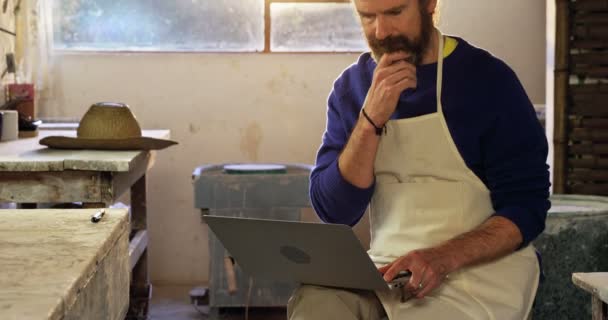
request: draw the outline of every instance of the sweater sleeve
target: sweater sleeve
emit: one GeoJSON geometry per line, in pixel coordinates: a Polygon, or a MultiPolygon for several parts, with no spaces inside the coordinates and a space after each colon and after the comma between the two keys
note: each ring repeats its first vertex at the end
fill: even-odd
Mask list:
{"type": "Polygon", "coordinates": [[[361,219],[372,197],[374,185],[364,189],[355,186],[345,180],[340,171],[338,160],[340,154],[349,139],[350,133],[345,127],[345,117],[356,117],[356,115],[341,115],[339,110],[348,110],[341,105],[345,102],[337,95],[335,85],[328,100],[327,122],[325,131],[322,140],[322,144],[317,154],[316,163],[310,178],[310,196],[313,207],[322,221],[329,223],[335,223],[353,226],[361,219]]]}
{"type": "Polygon", "coordinates": [[[544,131],[537,118],[533,107],[525,91],[514,72],[507,66],[501,63],[497,71],[489,77],[497,80],[492,82],[490,91],[489,103],[494,110],[492,129],[481,139],[484,170],[496,216],[502,216],[513,222],[519,229],[523,237],[520,249],[525,247],[532,241],[544,230],[546,216],[550,207],[549,194],[549,173],[547,164],[548,144],[544,131]]]}

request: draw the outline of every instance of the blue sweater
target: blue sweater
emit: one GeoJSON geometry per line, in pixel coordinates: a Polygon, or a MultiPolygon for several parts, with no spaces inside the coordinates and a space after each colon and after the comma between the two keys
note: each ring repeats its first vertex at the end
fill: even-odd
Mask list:
{"type": "MultiPolygon", "coordinates": [[[[544,231],[546,214],[550,207],[549,196],[549,171],[546,163],[548,146],[544,131],[529,99],[515,73],[503,62],[489,53],[471,45],[457,37],[458,46],[444,61],[442,100],[445,117],[452,137],[460,153],[467,165],[489,189],[496,216],[502,216],[512,221],[520,230],[523,236],[522,248],[544,231]]],[[[358,188],[345,180],[338,169],[338,158],[356,123],[370,85],[376,64],[368,52],[359,57],[357,62],[346,69],[336,81],[328,99],[327,126],[310,180],[310,195],[313,206],[321,219],[326,222],[353,225],[361,219],[373,195],[374,185],[365,189],[358,188]]],[[[419,66],[417,70],[418,86],[416,90],[408,89],[401,94],[393,119],[410,118],[436,112],[436,81],[437,63],[419,66]]]]}

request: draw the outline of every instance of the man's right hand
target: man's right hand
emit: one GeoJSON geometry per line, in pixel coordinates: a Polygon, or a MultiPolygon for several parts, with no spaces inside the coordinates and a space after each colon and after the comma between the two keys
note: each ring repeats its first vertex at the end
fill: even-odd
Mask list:
{"type": "Polygon", "coordinates": [[[396,108],[398,100],[402,92],[409,88],[416,88],[417,84],[416,67],[412,64],[405,61],[410,56],[403,52],[385,53],[381,58],[374,72],[371,86],[368,92],[364,103],[364,107],[367,113],[377,126],[383,126],[390,118],[396,108]]]}
{"type": "MultiPolygon", "coordinates": [[[[372,83],[363,106],[367,114],[378,127],[384,126],[394,112],[396,108],[399,97],[404,90],[417,87],[416,70],[415,66],[405,61],[409,57],[404,52],[384,54],[380,60],[374,72],[372,83]]],[[[361,116],[338,160],[338,168],[346,181],[359,188],[368,188],[374,183],[374,164],[380,139],[376,134],[371,124],[361,116]]]]}

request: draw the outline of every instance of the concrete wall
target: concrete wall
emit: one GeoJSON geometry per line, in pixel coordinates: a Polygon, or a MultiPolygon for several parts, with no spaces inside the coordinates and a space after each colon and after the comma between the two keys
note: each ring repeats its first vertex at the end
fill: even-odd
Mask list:
{"type": "MultiPolygon", "coordinates": [[[[144,128],[171,128],[173,137],[181,144],[158,154],[157,162],[149,177],[150,271],[154,283],[189,284],[206,282],[208,269],[207,230],[201,223],[198,211],[194,209],[190,175],[196,166],[203,164],[244,161],[312,163],[325,125],[325,101],[334,78],[357,58],[355,54],[69,54],[58,55],[52,79],[53,85],[52,99],[39,106],[40,116],[79,118],[92,102],[104,100],[123,101],[130,105],[144,128]]],[[[445,2],[441,26],[445,33],[459,35],[505,59],[517,72],[534,103],[545,103],[545,1],[515,0],[463,0],[445,2]]]]}

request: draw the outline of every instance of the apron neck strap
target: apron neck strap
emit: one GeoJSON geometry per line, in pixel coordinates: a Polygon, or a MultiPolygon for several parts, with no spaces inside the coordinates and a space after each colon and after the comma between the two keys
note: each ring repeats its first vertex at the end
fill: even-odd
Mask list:
{"type": "Polygon", "coordinates": [[[437,85],[436,89],[437,97],[437,111],[439,114],[443,114],[441,99],[442,87],[443,64],[444,56],[444,38],[441,32],[437,29],[438,38],[439,36],[438,53],[437,79],[437,85]]]}

